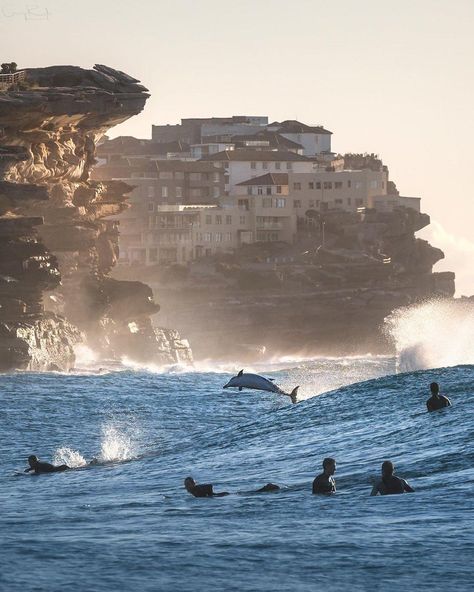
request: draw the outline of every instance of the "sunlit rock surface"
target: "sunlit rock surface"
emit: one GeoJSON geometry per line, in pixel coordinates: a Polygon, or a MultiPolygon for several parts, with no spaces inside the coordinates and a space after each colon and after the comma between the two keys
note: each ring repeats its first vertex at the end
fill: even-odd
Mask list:
{"type": "Polygon", "coordinates": [[[68,370],[74,363],[73,345],[82,340],[105,356],[172,363],[180,356],[151,324],[150,316],[159,310],[150,289],[139,282],[116,281],[106,277],[118,258],[118,227],[106,217],[123,212],[132,187],[117,181],[99,182],[89,180],[91,166],[95,163],[95,144],[109,128],[141,112],[149,95],[145,87],[132,77],[108,67],[96,65],[93,71],[71,66],[58,66],[26,70],[26,80],[0,93],[0,368],[51,369],[68,370]]]}

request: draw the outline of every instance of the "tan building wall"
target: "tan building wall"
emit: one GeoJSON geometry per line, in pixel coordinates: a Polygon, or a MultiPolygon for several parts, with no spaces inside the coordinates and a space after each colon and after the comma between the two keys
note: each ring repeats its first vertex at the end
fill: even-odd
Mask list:
{"type": "Polygon", "coordinates": [[[362,170],[358,171],[344,170],[342,171],[329,171],[310,173],[289,173],[288,178],[289,193],[291,197],[295,211],[299,217],[304,217],[307,210],[325,211],[331,209],[342,209],[348,211],[356,211],[360,207],[370,207],[374,196],[381,197],[386,196],[387,192],[388,173],[383,171],[362,170]]]}

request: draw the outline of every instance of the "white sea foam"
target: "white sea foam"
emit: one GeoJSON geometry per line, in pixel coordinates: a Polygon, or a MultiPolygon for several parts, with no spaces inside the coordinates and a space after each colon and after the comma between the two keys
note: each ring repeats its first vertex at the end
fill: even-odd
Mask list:
{"type": "Polygon", "coordinates": [[[72,468],[76,468],[81,467],[87,465],[87,461],[79,452],[68,447],[60,447],[55,453],[53,459],[53,463],[56,465],[60,465],[65,464],[72,468]]]}
{"type": "Polygon", "coordinates": [[[138,449],[137,436],[138,434],[135,428],[131,434],[129,430],[122,430],[111,424],[107,424],[102,427],[101,449],[98,458],[99,462],[125,461],[137,456],[138,449]]]}
{"type": "Polygon", "coordinates": [[[432,368],[444,367],[465,364],[474,364],[474,303],[466,300],[444,300],[440,301],[432,301],[422,304],[396,310],[386,320],[386,328],[395,344],[398,356],[398,370],[404,372],[432,368]]]}

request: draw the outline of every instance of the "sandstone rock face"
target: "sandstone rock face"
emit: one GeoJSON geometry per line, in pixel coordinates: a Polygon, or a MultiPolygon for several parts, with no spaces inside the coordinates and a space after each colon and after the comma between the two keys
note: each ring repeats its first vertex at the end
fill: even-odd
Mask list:
{"type": "Polygon", "coordinates": [[[0,369],[21,368],[44,370],[49,368],[66,369],[74,364],[73,344],[82,339],[109,358],[123,356],[150,361],[155,352],[159,363],[164,361],[175,362],[177,354],[171,344],[179,342],[154,331],[149,317],[159,310],[150,288],[139,282],[119,282],[106,277],[118,258],[118,226],[106,217],[123,212],[132,187],[118,181],[96,182],[89,180],[91,166],[95,163],[95,146],[100,137],[112,126],[124,121],[142,110],[149,95],[138,81],[123,73],[97,64],[93,70],[63,66],[26,70],[26,81],[19,87],[0,94],[0,369]]]}

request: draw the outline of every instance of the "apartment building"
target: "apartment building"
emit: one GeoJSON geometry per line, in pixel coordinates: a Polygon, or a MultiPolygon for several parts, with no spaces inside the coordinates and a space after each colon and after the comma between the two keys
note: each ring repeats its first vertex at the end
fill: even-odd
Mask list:
{"type": "Polygon", "coordinates": [[[308,210],[314,210],[322,212],[334,209],[341,209],[354,212],[361,207],[374,207],[375,198],[383,199],[387,197],[388,170],[374,171],[365,168],[364,170],[318,171],[310,174],[302,173],[288,173],[288,180],[289,190],[295,212],[299,218],[303,218],[308,210]]]}
{"type": "Polygon", "coordinates": [[[181,124],[173,125],[152,125],[152,140],[159,143],[175,141],[181,141],[191,144],[198,144],[203,142],[203,138],[207,136],[226,136],[228,141],[232,135],[249,134],[255,133],[265,127],[268,123],[268,117],[264,116],[245,116],[216,117],[204,118],[191,118],[181,119],[181,124]]]}
{"type": "Polygon", "coordinates": [[[274,122],[266,126],[266,130],[275,132],[296,143],[303,146],[303,155],[311,157],[321,153],[331,153],[331,140],[332,132],[326,129],[322,126],[309,126],[298,121],[294,120],[286,120],[282,122],[274,122]]]}
{"type": "Polygon", "coordinates": [[[205,157],[200,162],[212,162],[214,166],[219,167],[224,171],[225,191],[225,195],[233,195],[238,184],[251,178],[255,177],[268,173],[294,172],[299,173],[311,173],[315,168],[315,162],[311,159],[293,152],[279,151],[259,151],[248,149],[241,149],[239,150],[225,151],[205,157]]]}
{"type": "Polygon", "coordinates": [[[107,139],[98,145],[96,153],[96,157],[99,165],[118,163],[123,159],[129,160],[130,162],[143,159],[152,160],[183,159],[191,159],[191,153],[190,145],[180,141],[174,141],[160,144],[148,139],[141,139],[128,136],[120,136],[111,140],[107,139]]]}

